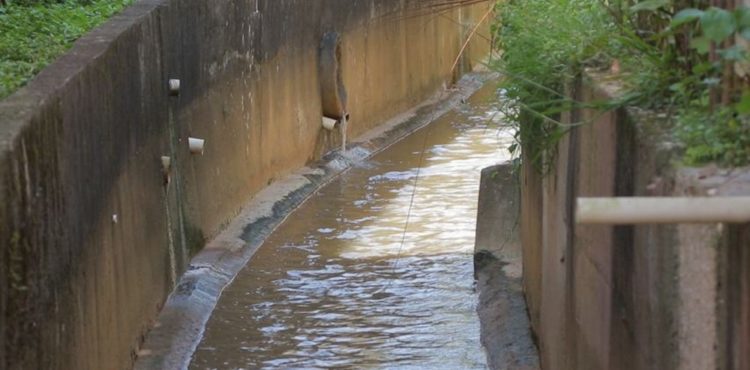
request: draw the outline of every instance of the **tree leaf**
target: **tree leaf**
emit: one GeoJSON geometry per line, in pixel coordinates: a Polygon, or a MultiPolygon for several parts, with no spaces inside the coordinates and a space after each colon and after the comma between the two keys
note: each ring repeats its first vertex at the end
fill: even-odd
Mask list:
{"type": "Polygon", "coordinates": [[[704,12],[700,19],[701,26],[703,31],[703,35],[712,41],[718,42],[722,42],[732,35],[736,32],[737,25],[735,17],[728,10],[713,7],[704,12]]]}
{"type": "Polygon", "coordinates": [[[704,11],[698,9],[692,8],[686,8],[677,13],[672,19],[671,23],[671,27],[676,27],[686,23],[694,21],[700,18],[704,13],[704,11]]]}
{"type": "Polygon", "coordinates": [[[743,5],[736,9],[734,12],[738,27],[742,29],[750,27],[750,7],[745,6],[743,5]]]}
{"type": "Polygon", "coordinates": [[[692,39],[690,42],[690,46],[695,49],[701,54],[705,54],[709,52],[710,48],[710,41],[708,38],[704,37],[699,37],[692,39]]]}
{"type": "Polygon", "coordinates": [[[636,3],[629,9],[634,12],[643,11],[655,11],[663,7],[670,5],[670,0],[647,0],[636,3]]]}
{"type": "Polygon", "coordinates": [[[745,53],[744,48],[738,45],[734,45],[734,46],[724,49],[718,51],[718,53],[724,60],[735,61],[743,61],[746,57],[745,53]]]}
{"type": "Polygon", "coordinates": [[[750,114],[750,90],[745,90],[747,91],[744,91],[740,100],[736,105],[735,103],[735,110],[740,114],[750,114]]]}
{"type": "Polygon", "coordinates": [[[704,79],[703,79],[702,83],[707,86],[718,86],[720,83],[721,85],[721,79],[717,77],[709,77],[704,79]]]}
{"type": "Polygon", "coordinates": [[[698,75],[706,74],[712,70],[712,63],[705,61],[707,62],[702,62],[694,65],[692,69],[693,74],[698,75]]]}

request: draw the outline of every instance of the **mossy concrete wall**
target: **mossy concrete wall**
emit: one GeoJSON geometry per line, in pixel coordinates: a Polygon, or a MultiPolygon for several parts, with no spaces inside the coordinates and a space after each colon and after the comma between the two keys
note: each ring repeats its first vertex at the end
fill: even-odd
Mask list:
{"type": "MultiPolygon", "coordinates": [[[[642,112],[619,110],[604,113],[590,109],[580,109],[562,117],[564,122],[589,122],[571,130],[558,144],[552,172],[542,175],[525,160],[521,176],[521,234],[524,263],[524,287],[533,328],[538,340],[543,369],[745,369],[748,365],[749,342],[747,293],[748,285],[748,251],[747,225],[645,225],[633,226],[575,225],[574,206],[576,197],[736,195],[750,193],[748,170],[723,171],[715,168],[690,169],[677,166],[678,151],[664,132],[665,117],[642,112]]],[[[595,75],[571,87],[572,95],[579,101],[601,101],[617,94],[617,85],[595,75]]]]}
{"type": "Polygon", "coordinates": [[[487,53],[486,24],[465,54],[458,72],[450,71],[463,42],[490,5],[460,7],[434,14],[423,11],[427,2],[413,0],[181,0],[142,0],[77,42],[72,49],[20,91],[0,103],[0,329],[0,368],[116,369],[130,367],[141,339],[192,253],[218,232],[258,190],[338,145],[338,134],[321,130],[321,102],[318,80],[318,48],[323,32],[336,31],[342,35],[344,80],[349,91],[350,136],[355,136],[434,94],[487,53]],[[190,155],[186,142],[189,136],[207,139],[204,156],[190,155]],[[169,156],[173,162],[169,184],[165,186],[160,157],[169,156]],[[181,95],[169,97],[167,80],[181,79],[181,95]]]}

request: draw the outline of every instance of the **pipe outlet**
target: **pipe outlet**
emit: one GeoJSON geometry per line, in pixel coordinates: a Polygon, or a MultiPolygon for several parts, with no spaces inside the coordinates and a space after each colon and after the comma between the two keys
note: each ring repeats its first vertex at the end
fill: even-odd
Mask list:
{"type": "Polygon", "coordinates": [[[170,79],[168,83],[169,85],[169,92],[170,96],[178,96],[180,92],[180,88],[181,82],[179,79],[170,79]]]}
{"type": "Polygon", "coordinates": [[[190,137],[188,140],[189,148],[190,152],[195,155],[200,155],[204,154],[205,140],[197,138],[190,137]]]}
{"type": "Polygon", "coordinates": [[[167,156],[162,156],[161,158],[161,162],[163,179],[163,183],[165,186],[170,184],[171,179],[171,167],[172,169],[171,157],[167,156]]]}
{"type": "Polygon", "coordinates": [[[337,124],[338,124],[338,120],[326,117],[322,117],[322,125],[325,129],[330,131],[334,130],[337,124]]]}

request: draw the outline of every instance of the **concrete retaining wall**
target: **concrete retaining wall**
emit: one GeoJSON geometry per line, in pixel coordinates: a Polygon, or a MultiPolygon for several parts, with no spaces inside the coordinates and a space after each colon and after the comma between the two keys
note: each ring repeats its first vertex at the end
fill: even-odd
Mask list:
{"type": "MultiPolygon", "coordinates": [[[[579,110],[562,118],[567,122],[592,121],[574,129],[559,142],[554,170],[544,177],[530,166],[523,166],[522,175],[521,235],[524,257],[524,286],[533,328],[538,338],[542,367],[547,369],[743,369],[749,366],[747,354],[750,350],[747,295],[748,283],[748,225],[688,225],[632,226],[575,225],[573,204],[577,196],[640,196],[725,195],[750,194],[748,170],[723,171],[712,167],[696,169],[675,166],[676,150],[661,130],[664,118],[640,112],[619,110],[603,114],[592,110],[579,110]]],[[[617,94],[617,86],[601,82],[600,76],[575,84],[573,96],[584,101],[597,101],[617,94]]]]}
{"type": "Polygon", "coordinates": [[[486,40],[477,36],[456,73],[450,71],[464,40],[489,5],[458,8],[430,16],[420,9],[430,2],[394,0],[226,0],[142,0],[77,42],[73,49],[18,92],[0,104],[0,368],[114,369],[130,367],[143,335],[192,254],[221,229],[257,191],[338,145],[338,135],[320,130],[321,102],[318,80],[318,46],[324,32],[333,30],[342,34],[344,80],[349,91],[350,136],[355,136],[429,97],[488,52],[486,40]],[[187,145],[189,135],[208,140],[204,156],[190,155],[187,145]],[[169,184],[165,187],[160,160],[163,155],[173,158],[169,184]],[[179,78],[183,89],[178,97],[169,97],[167,80],[179,78]]]}
{"type": "Polygon", "coordinates": [[[481,329],[481,341],[487,354],[489,368],[507,370],[539,370],[539,355],[533,340],[522,287],[522,264],[519,225],[520,204],[519,185],[515,165],[509,161],[502,164],[489,167],[482,170],[478,201],[474,264],[474,273],[479,300],[477,307],[481,329]]]}

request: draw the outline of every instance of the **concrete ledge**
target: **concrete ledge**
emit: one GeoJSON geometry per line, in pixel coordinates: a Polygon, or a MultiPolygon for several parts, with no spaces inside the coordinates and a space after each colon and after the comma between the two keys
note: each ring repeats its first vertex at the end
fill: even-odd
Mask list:
{"type": "Polygon", "coordinates": [[[512,162],[484,168],[482,172],[479,195],[475,249],[475,277],[479,294],[478,312],[481,326],[481,341],[487,352],[489,368],[501,370],[526,370],[539,369],[539,358],[537,349],[532,337],[531,325],[523,294],[522,279],[522,264],[519,226],[520,208],[520,185],[512,162]]]}
{"type": "Polygon", "coordinates": [[[499,165],[488,167],[482,170],[478,203],[478,209],[476,230],[475,253],[486,251],[503,260],[520,260],[521,255],[520,236],[520,184],[513,163],[505,163],[499,165]]]}

